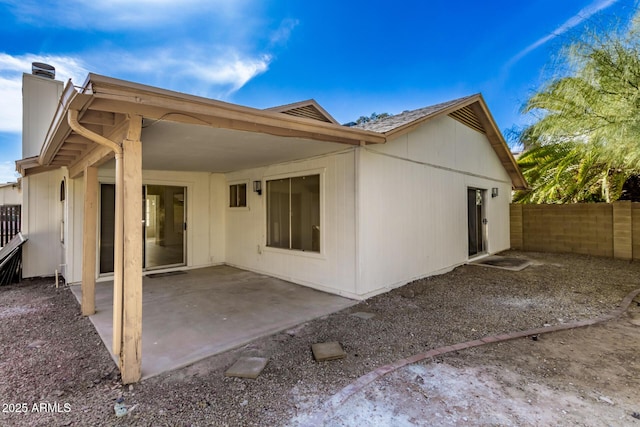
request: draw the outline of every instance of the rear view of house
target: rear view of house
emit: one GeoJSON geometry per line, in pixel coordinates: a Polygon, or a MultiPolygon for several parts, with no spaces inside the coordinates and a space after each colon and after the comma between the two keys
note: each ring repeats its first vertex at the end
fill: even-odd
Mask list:
{"type": "Polygon", "coordinates": [[[475,95],[404,113],[358,127],[341,126],[314,100],[260,110],[91,74],[80,89],[46,76],[24,74],[23,158],[16,163],[23,178],[23,233],[29,238],[24,251],[24,276],[42,276],[61,270],[68,283],[83,283],[83,313],[92,315],[95,280],[114,279],[114,353],[119,355],[125,382],[139,379],[141,278],[144,274],[226,264],[355,299],[364,299],[418,278],[446,271],[475,257],[509,249],[509,205],[511,189],[527,186],[481,95],[475,95]]]}

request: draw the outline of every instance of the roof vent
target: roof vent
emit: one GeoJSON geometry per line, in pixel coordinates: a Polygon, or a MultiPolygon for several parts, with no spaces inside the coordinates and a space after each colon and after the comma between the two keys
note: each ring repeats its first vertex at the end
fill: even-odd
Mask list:
{"type": "Polygon", "coordinates": [[[50,79],[55,79],[55,68],[49,64],[38,62],[32,62],[32,74],[38,76],[50,79]]]}

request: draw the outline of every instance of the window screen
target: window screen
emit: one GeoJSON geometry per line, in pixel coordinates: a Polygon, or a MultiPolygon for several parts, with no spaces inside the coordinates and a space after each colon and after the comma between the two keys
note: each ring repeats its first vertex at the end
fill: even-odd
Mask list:
{"type": "Polygon", "coordinates": [[[307,251],[320,252],[320,175],[311,175],[310,176],[296,177],[267,181],[267,246],[279,248],[307,251]]]}

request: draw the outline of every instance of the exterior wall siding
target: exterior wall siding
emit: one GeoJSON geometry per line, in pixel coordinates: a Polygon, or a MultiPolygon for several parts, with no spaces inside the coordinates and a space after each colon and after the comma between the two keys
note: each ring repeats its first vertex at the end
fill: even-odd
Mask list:
{"type": "Polygon", "coordinates": [[[29,239],[23,249],[23,277],[53,276],[56,270],[60,270],[60,265],[65,263],[64,250],[61,240],[62,209],[60,199],[60,183],[65,177],[65,169],[59,169],[26,177],[22,180],[23,196],[22,223],[23,234],[29,239]]]}
{"type": "Polygon", "coordinates": [[[509,249],[509,207],[511,184],[508,176],[485,136],[448,117],[445,117],[428,123],[412,132],[386,144],[360,149],[359,210],[359,251],[360,263],[358,289],[360,295],[373,295],[416,279],[448,270],[468,260],[467,188],[486,189],[485,204],[487,223],[488,254],[509,249]],[[499,197],[491,198],[491,188],[498,188],[499,197]]]}
{"type": "Polygon", "coordinates": [[[311,159],[234,172],[227,174],[226,197],[226,262],[238,267],[271,275],[294,282],[345,296],[356,297],[355,278],[355,160],[353,148],[343,152],[311,159]],[[321,253],[279,249],[266,247],[266,181],[280,177],[321,174],[321,253]],[[247,182],[247,208],[228,208],[228,183],[247,182]],[[263,195],[253,192],[253,183],[256,179],[262,181],[263,195]]]}
{"type": "Polygon", "coordinates": [[[22,195],[21,186],[17,184],[11,184],[0,186],[0,205],[22,205],[22,195]]]}

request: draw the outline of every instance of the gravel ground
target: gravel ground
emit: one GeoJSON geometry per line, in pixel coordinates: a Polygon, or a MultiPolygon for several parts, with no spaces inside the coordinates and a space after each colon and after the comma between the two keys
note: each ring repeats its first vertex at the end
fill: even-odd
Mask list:
{"type": "MultiPolygon", "coordinates": [[[[294,425],[303,415],[319,410],[329,397],[360,376],[377,367],[426,350],[495,334],[596,317],[612,311],[627,293],[640,287],[640,264],[608,259],[560,254],[525,253],[512,251],[503,255],[532,259],[534,265],[518,272],[469,265],[460,267],[449,273],[417,281],[329,316],[306,323],[294,329],[257,340],[244,347],[209,358],[188,367],[152,378],[132,386],[122,386],[116,369],[106,349],[88,319],[82,317],[76,300],[65,286],[57,290],[50,279],[39,279],[0,289],[0,394],[3,411],[0,415],[0,425],[32,426],[139,425],[167,426],[186,425],[294,425]],[[267,367],[256,381],[224,377],[224,372],[239,356],[261,356],[270,358],[267,367]],[[339,340],[347,354],[345,359],[321,363],[314,362],[310,349],[311,343],[339,340]],[[127,417],[115,418],[113,407],[117,397],[123,397],[131,410],[127,417]],[[356,312],[372,312],[376,317],[366,320],[350,315],[356,312]]],[[[472,354],[482,355],[484,351],[476,350],[472,354]]]]}

